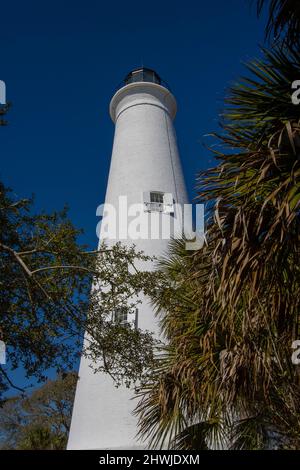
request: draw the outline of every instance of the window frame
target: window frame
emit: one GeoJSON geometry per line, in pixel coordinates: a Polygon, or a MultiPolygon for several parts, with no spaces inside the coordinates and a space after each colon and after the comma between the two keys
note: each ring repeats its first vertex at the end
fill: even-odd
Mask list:
{"type": "Polygon", "coordinates": [[[116,324],[121,325],[125,325],[129,323],[128,320],[128,311],[124,308],[120,307],[116,307],[114,310],[113,315],[113,322],[116,324]],[[125,319],[125,315],[126,313],[126,317],[125,319]],[[124,319],[123,317],[124,315],[124,319]]]}
{"type": "Polygon", "coordinates": [[[164,204],[164,195],[165,193],[157,191],[150,191],[150,203],[164,204]],[[156,199],[156,196],[158,200],[154,200],[156,199]]]}
{"type": "Polygon", "coordinates": [[[174,214],[174,201],[172,193],[154,190],[152,191],[146,191],[142,193],[142,198],[145,212],[153,212],[159,213],[174,214]]]}
{"type": "Polygon", "coordinates": [[[135,329],[138,329],[138,309],[136,308],[135,310],[131,312],[126,309],[127,308],[121,307],[116,307],[113,312],[112,315],[112,320],[115,325],[125,326],[129,326],[135,329]]]}

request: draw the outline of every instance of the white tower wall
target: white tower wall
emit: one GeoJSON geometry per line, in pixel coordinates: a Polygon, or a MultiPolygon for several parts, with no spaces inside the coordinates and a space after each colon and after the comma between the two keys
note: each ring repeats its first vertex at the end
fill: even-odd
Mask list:
{"type": "MultiPolygon", "coordinates": [[[[178,151],[173,123],[176,112],[176,100],[166,87],[150,82],[138,82],[126,85],[115,94],[110,105],[110,114],[115,124],[115,132],[108,184],[105,203],[113,204],[118,209],[119,196],[127,196],[128,205],[143,202],[143,195],[152,191],[156,192],[171,193],[175,203],[183,204],[188,202],[178,151]]],[[[116,388],[108,375],[100,373],[94,374],[87,358],[82,357],[80,367],[68,445],[68,449],[128,449],[147,448],[147,443],[142,443],[136,439],[137,427],[137,419],[131,414],[137,402],[132,400],[133,392],[124,387],[116,388]]],[[[143,250],[146,254],[159,256],[167,252],[168,240],[121,239],[122,243],[129,245],[135,244],[138,250],[143,250]]],[[[138,310],[138,327],[158,333],[157,322],[148,299],[144,299],[138,310]]],[[[167,219],[174,217],[168,213],[160,213],[159,217],[167,219]]],[[[149,218],[150,214],[145,212],[142,217],[149,218]]],[[[115,240],[107,241],[115,244],[115,240]]]]}

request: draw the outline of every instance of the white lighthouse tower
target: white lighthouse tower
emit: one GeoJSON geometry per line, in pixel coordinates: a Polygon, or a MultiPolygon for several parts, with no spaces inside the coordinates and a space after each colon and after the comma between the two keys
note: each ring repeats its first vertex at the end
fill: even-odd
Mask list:
{"type": "MultiPolygon", "coordinates": [[[[155,212],[161,221],[168,222],[175,217],[176,204],[184,205],[188,200],[178,150],[173,122],[176,112],[176,102],[174,97],[155,71],[145,68],[139,68],[129,73],[124,81],[124,85],[114,95],[110,104],[110,115],[115,125],[115,134],[105,204],[111,204],[118,210],[120,196],[127,196],[128,207],[132,204],[142,203],[144,208],[144,218],[150,217],[155,212]]],[[[132,413],[137,403],[132,399],[134,392],[124,387],[116,388],[110,376],[103,373],[93,373],[89,359],[83,356],[81,360],[68,445],[68,449],[138,449],[147,448],[147,443],[141,443],[137,438],[137,420],[132,413]]],[[[159,256],[166,253],[169,241],[160,236],[147,239],[119,239],[123,243],[130,245],[135,244],[138,251],[142,251],[151,256],[159,256]]],[[[139,305],[137,320],[139,328],[152,331],[158,335],[157,321],[147,298],[139,305]]]]}

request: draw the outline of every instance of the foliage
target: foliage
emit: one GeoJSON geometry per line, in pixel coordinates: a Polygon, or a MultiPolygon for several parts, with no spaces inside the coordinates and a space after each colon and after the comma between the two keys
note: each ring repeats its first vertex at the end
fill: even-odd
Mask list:
{"type": "MultiPolygon", "coordinates": [[[[9,360],[12,368],[23,366],[29,376],[35,376],[42,380],[44,371],[51,366],[59,369],[72,366],[76,352],[73,343],[66,341],[72,337],[78,339],[81,334],[91,280],[91,264],[82,246],[77,243],[78,232],[67,218],[66,211],[59,213],[34,215],[30,213],[32,200],[16,200],[1,182],[0,187],[0,324],[1,339],[7,344],[9,360]],[[69,303],[76,306],[76,315],[72,309],[68,308],[69,303]]],[[[3,391],[11,384],[6,366],[2,366],[0,372],[0,387],[3,391]]]]}
{"type": "Polygon", "coordinates": [[[10,107],[10,104],[6,104],[4,105],[0,104],[0,126],[4,126],[7,125],[7,121],[4,119],[3,118],[7,113],[10,107]]]}
{"type": "Polygon", "coordinates": [[[150,272],[147,267],[154,259],[136,250],[134,246],[127,247],[117,243],[109,247],[101,244],[95,267],[95,273],[86,328],[87,333],[84,346],[84,354],[93,361],[92,366],[95,373],[100,371],[108,373],[113,379],[116,386],[124,384],[128,387],[145,380],[152,367],[154,350],[161,344],[155,339],[152,332],[146,330],[142,330],[135,325],[129,323],[121,324],[112,320],[116,310],[122,310],[130,319],[130,314],[135,312],[146,296],[154,296],[160,283],[161,276],[159,272],[150,272]]]}
{"type": "Polygon", "coordinates": [[[29,397],[17,396],[9,398],[2,402],[0,410],[0,440],[2,449],[65,449],[70,425],[77,375],[74,373],[68,373],[59,376],[54,380],[50,380],[42,386],[34,391],[29,397]]]}
{"type": "MultiPolygon", "coordinates": [[[[112,315],[116,308],[121,308],[129,312],[135,310],[141,301],[141,294],[145,295],[156,288],[157,275],[142,269],[151,259],[140,252],[136,252],[135,246],[125,247],[118,243],[111,247],[102,244],[99,250],[91,251],[78,243],[78,236],[81,232],[74,227],[68,218],[66,211],[50,214],[33,214],[32,200],[19,200],[0,182],[0,338],[7,346],[10,368],[23,367],[29,377],[36,377],[40,380],[44,379],[44,370],[54,366],[58,371],[72,367],[81,347],[83,332],[87,332],[84,353],[94,361],[95,371],[104,371],[110,374],[117,385],[124,383],[128,386],[139,379],[152,363],[154,341],[152,333],[112,322],[112,315]]],[[[14,385],[11,381],[8,366],[0,366],[0,392],[14,385]]]]}
{"type": "Polygon", "coordinates": [[[66,448],[67,440],[66,436],[57,435],[48,428],[44,426],[37,425],[27,430],[24,437],[21,441],[17,449],[18,450],[63,450],[66,448]]]}
{"type": "Polygon", "coordinates": [[[284,44],[291,46],[297,43],[299,44],[300,36],[300,4],[298,0],[256,0],[258,16],[262,13],[264,6],[269,6],[269,16],[266,28],[266,37],[270,38],[273,33],[276,41],[281,37],[284,44]]]}

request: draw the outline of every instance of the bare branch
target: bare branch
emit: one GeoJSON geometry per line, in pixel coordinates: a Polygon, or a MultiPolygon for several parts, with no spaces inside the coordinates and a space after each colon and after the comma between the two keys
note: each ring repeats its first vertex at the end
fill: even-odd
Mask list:
{"type": "Polygon", "coordinates": [[[32,273],[26,264],[19,255],[16,251],[6,245],[5,245],[0,242],[0,246],[3,250],[7,251],[14,256],[17,261],[23,269],[27,274],[30,278],[32,275],[32,273]]]}
{"type": "Polygon", "coordinates": [[[1,365],[0,367],[0,371],[5,378],[5,379],[9,384],[10,386],[16,390],[20,391],[23,395],[25,393],[25,389],[23,389],[15,385],[10,379],[6,373],[3,369],[1,365]]]}

